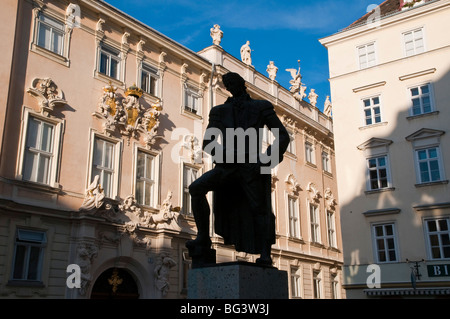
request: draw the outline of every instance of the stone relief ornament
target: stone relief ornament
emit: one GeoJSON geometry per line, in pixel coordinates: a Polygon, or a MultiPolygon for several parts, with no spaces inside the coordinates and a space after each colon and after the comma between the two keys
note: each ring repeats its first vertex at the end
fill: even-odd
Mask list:
{"type": "Polygon", "coordinates": [[[79,210],[81,212],[91,212],[95,215],[105,218],[107,221],[121,225],[121,229],[123,233],[133,234],[139,227],[161,229],[168,229],[178,231],[182,230],[178,223],[180,207],[175,207],[171,201],[173,192],[169,191],[165,200],[164,200],[157,213],[153,213],[141,207],[138,203],[133,195],[128,195],[120,204],[115,204],[110,200],[105,198],[103,191],[99,182],[98,174],[85,192],[85,198],[79,210]]]}
{"type": "Polygon", "coordinates": [[[151,215],[150,220],[150,224],[155,224],[157,229],[170,229],[175,230],[180,232],[181,228],[178,224],[178,219],[180,210],[180,207],[174,207],[171,201],[172,197],[172,191],[168,191],[167,197],[163,202],[158,213],[151,215]]]}
{"type": "Polygon", "coordinates": [[[116,92],[117,88],[111,84],[103,88],[103,94],[100,100],[97,111],[93,115],[106,120],[103,126],[106,134],[110,136],[117,131],[122,135],[127,137],[129,142],[131,138],[138,138],[141,134],[144,136],[143,140],[148,149],[155,143],[157,136],[157,131],[160,123],[159,118],[162,108],[160,99],[150,107],[146,108],[140,103],[140,99],[143,94],[143,90],[134,85],[129,87],[125,92],[125,97],[119,97],[116,92]]]}
{"type": "Polygon", "coordinates": [[[161,252],[157,258],[156,266],[154,271],[155,279],[155,284],[156,288],[160,291],[163,297],[167,295],[169,291],[170,287],[169,282],[169,277],[170,269],[177,265],[175,261],[171,258],[169,253],[165,252],[161,252]]]}
{"type": "Polygon", "coordinates": [[[320,193],[319,189],[316,184],[315,184],[312,182],[310,182],[307,187],[307,192],[308,190],[310,200],[314,202],[319,202],[322,196],[320,193]]]}
{"type": "Polygon", "coordinates": [[[189,154],[189,158],[192,164],[193,163],[202,163],[202,148],[200,142],[194,135],[191,134],[187,135],[183,138],[184,143],[183,144],[183,148],[187,150],[189,154]]]}
{"type": "Polygon", "coordinates": [[[50,78],[35,78],[32,82],[31,87],[27,91],[29,94],[37,99],[40,107],[40,111],[43,115],[48,116],[53,111],[55,107],[61,107],[67,104],[67,102],[64,98],[64,94],[62,90],[58,88],[55,82],[50,78]]]}
{"type": "Polygon", "coordinates": [[[327,188],[324,193],[324,197],[327,209],[334,210],[336,205],[337,205],[337,201],[336,201],[332,192],[330,188],[327,188]]]}

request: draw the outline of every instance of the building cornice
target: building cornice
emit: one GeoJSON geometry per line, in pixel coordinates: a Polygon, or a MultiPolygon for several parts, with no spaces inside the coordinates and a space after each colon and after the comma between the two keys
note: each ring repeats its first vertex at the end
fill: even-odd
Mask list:
{"type": "Polygon", "coordinates": [[[434,13],[435,11],[444,9],[450,5],[450,0],[434,0],[436,1],[429,2],[412,9],[404,11],[400,11],[378,19],[372,23],[359,25],[349,29],[345,29],[329,36],[319,39],[319,42],[326,47],[353,38],[358,37],[364,34],[376,31],[382,28],[389,27],[394,24],[401,23],[426,14],[434,13]]]}

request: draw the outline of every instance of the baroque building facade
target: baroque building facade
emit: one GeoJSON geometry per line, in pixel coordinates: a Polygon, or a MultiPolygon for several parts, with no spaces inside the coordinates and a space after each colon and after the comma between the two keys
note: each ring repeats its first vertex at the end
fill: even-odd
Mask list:
{"type": "Polygon", "coordinates": [[[329,53],[331,93],[333,98],[338,181],[344,250],[344,284],[348,298],[448,298],[450,294],[450,241],[449,178],[450,159],[448,121],[450,114],[449,102],[450,40],[441,33],[449,27],[450,1],[409,1],[387,0],[346,29],[320,40],[329,53]]]}
{"type": "MultiPolygon", "coordinates": [[[[221,75],[233,70],[246,79],[249,94],[254,98],[270,100],[293,138],[283,162],[272,171],[273,209],[277,219],[277,240],[272,250],[274,266],[289,273],[290,298],[345,298],[342,282],[342,248],[332,125],[331,118],[303,99],[298,73],[289,90],[255,70],[251,63],[236,59],[219,45],[223,34],[218,25],[211,29],[212,45],[198,53],[194,52],[102,1],[84,0],[71,2],[63,0],[6,0],[1,16],[5,25],[2,31],[1,95],[0,230],[0,297],[5,298],[186,298],[190,259],[184,243],[196,234],[187,188],[192,181],[212,167],[210,159],[202,154],[201,145],[210,109],[230,97],[221,82],[221,75]]],[[[223,244],[223,240],[212,233],[218,263],[237,260],[254,262],[256,256],[240,253],[223,244]]],[[[266,134],[265,142],[270,143],[270,134],[266,134]]]]}

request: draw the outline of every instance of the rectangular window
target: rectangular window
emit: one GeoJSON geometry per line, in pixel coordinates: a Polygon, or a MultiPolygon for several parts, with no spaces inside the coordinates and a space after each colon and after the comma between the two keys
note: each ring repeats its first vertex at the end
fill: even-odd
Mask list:
{"type": "Polygon", "coordinates": [[[312,144],[308,142],[306,142],[305,145],[305,153],[306,161],[312,164],[315,164],[315,155],[314,148],[312,144]]]}
{"type": "Polygon", "coordinates": [[[298,203],[296,198],[289,196],[288,197],[288,204],[289,224],[289,235],[292,237],[296,238],[300,238],[299,216],[298,207],[298,203]]]}
{"type": "Polygon", "coordinates": [[[406,56],[410,56],[421,53],[425,51],[424,44],[423,30],[421,27],[420,29],[414,30],[403,34],[404,38],[405,51],[406,55],[406,56]]]}
{"type": "Polygon", "coordinates": [[[331,298],[334,299],[339,299],[339,285],[337,277],[337,275],[330,275],[331,281],[331,298]]]}
{"type": "Polygon", "coordinates": [[[288,145],[287,152],[288,152],[295,155],[295,133],[293,132],[287,132],[289,133],[290,141],[288,145]]]}
{"type": "Polygon", "coordinates": [[[378,123],[382,122],[381,121],[381,116],[380,97],[378,96],[376,97],[369,98],[363,100],[364,119],[365,125],[370,125],[378,123]]]}
{"type": "Polygon", "coordinates": [[[394,230],[394,224],[385,224],[381,225],[377,225],[373,226],[375,244],[376,248],[377,261],[381,263],[384,262],[394,262],[398,261],[396,249],[396,242],[394,230]]]}
{"type": "Polygon", "coordinates": [[[334,212],[328,210],[327,213],[327,224],[328,242],[328,246],[336,248],[337,246],[336,237],[336,233],[335,216],[334,212]]]}
{"type": "Polygon", "coordinates": [[[37,45],[48,50],[53,52],[59,55],[63,55],[64,37],[65,32],[65,28],[64,24],[52,18],[46,16],[42,14],[39,15],[38,24],[37,45]]]}
{"type": "Polygon", "coordinates": [[[429,250],[431,254],[431,259],[439,259],[450,258],[450,218],[437,218],[439,219],[426,220],[426,229],[429,242],[429,250]]]}
{"type": "Polygon", "coordinates": [[[100,50],[99,72],[112,78],[119,80],[120,70],[119,69],[121,59],[119,52],[111,48],[104,46],[102,46],[100,50]]]}
{"type": "Polygon", "coordinates": [[[158,96],[158,80],[159,78],[156,71],[152,68],[145,65],[144,65],[141,72],[141,89],[146,92],[154,96],[158,96]]]}
{"type": "Polygon", "coordinates": [[[319,209],[317,205],[311,203],[309,204],[310,218],[311,238],[311,242],[316,243],[320,243],[320,222],[319,209]]]}
{"type": "Polygon", "coordinates": [[[372,43],[358,47],[358,53],[359,63],[360,69],[363,69],[376,65],[375,47],[375,43],[372,43]]]}
{"type": "Polygon", "coordinates": [[[291,280],[291,294],[292,298],[301,298],[302,296],[301,291],[302,287],[301,282],[301,277],[300,273],[301,269],[297,267],[291,267],[290,282],[291,280]]]}
{"type": "Polygon", "coordinates": [[[433,107],[431,98],[430,93],[430,84],[426,84],[410,88],[410,92],[412,104],[412,115],[417,115],[429,113],[433,111],[433,107]]]}
{"type": "Polygon", "coordinates": [[[23,179],[26,180],[50,185],[51,183],[50,179],[52,167],[52,162],[54,159],[54,143],[55,125],[46,122],[37,118],[30,116],[28,120],[23,166],[23,179]]]}
{"type": "Polygon", "coordinates": [[[186,86],[185,90],[185,94],[184,109],[192,113],[197,114],[199,113],[200,101],[199,95],[192,89],[186,86]]]}
{"type": "Polygon", "coordinates": [[[441,173],[439,149],[438,147],[433,147],[429,148],[416,150],[418,164],[420,183],[425,183],[438,181],[442,180],[442,173],[441,173]]]}
{"type": "Polygon", "coordinates": [[[324,151],[323,153],[322,151],[322,165],[323,171],[330,173],[331,173],[331,168],[330,157],[329,153],[324,151]]]}
{"type": "Polygon", "coordinates": [[[188,284],[188,273],[189,271],[192,267],[192,259],[189,255],[188,251],[183,251],[182,254],[182,274],[181,272],[182,277],[181,282],[182,280],[182,294],[187,294],[188,284]]]}
{"type": "Polygon", "coordinates": [[[94,146],[92,166],[91,183],[97,174],[99,177],[99,182],[104,191],[106,197],[112,198],[114,196],[113,194],[114,176],[116,172],[115,163],[115,149],[116,145],[114,143],[104,140],[100,138],[96,137],[94,142],[94,146]]]}
{"type": "Polygon", "coordinates": [[[156,207],[155,189],[156,187],[156,161],[155,156],[145,153],[139,150],[137,154],[136,173],[136,199],[139,204],[152,207],[156,207]]]}
{"type": "Polygon", "coordinates": [[[17,229],[15,241],[12,278],[14,280],[28,280],[37,281],[41,280],[41,276],[43,257],[44,249],[46,242],[46,236],[45,232],[39,231],[34,231],[21,229],[17,229]]]}
{"type": "Polygon", "coordinates": [[[321,299],[322,297],[322,287],[320,271],[314,271],[313,274],[313,298],[316,299],[321,299]]]}
{"type": "Polygon", "coordinates": [[[183,165],[183,213],[188,215],[192,215],[191,198],[189,191],[189,187],[191,183],[195,181],[198,177],[199,171],[198,169],[191,166],[185,165],[183,165]]]}
{"type": "Polygon", "coordinates": [[[376,190],[386,188],[389,186],[389,179],[387,165],[387,156],[382,156],[378,157],[367,159],[368,168],[369,182],[369,190],[376,190]]]}

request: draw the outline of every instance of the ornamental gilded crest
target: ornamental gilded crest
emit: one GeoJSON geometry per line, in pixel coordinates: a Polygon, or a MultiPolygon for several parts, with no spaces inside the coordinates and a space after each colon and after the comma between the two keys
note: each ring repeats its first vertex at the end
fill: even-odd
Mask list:
{"type": "Polygon", "coordinates": [[[157,132],[159,125],[159,116],[162,109],[160,100],[158,100],[147,109],[141,104],[140,99],[143,93],[142,89],[134,85],[129,87],[125,92],[125,97],[119,96],[116,92],[117,88],[110,83],[103,88],[103,93],[98,106],[98,110],[92,115],[106,120],[103,126],[105,134],[110,136],[116,132],[118,132],[122,135],[127,137],[129,142],[131,138],[139,138],[140,134],[144,136],[143,141],[145,145],[149,148],[155,143],[157,136],[157,132]]]}

